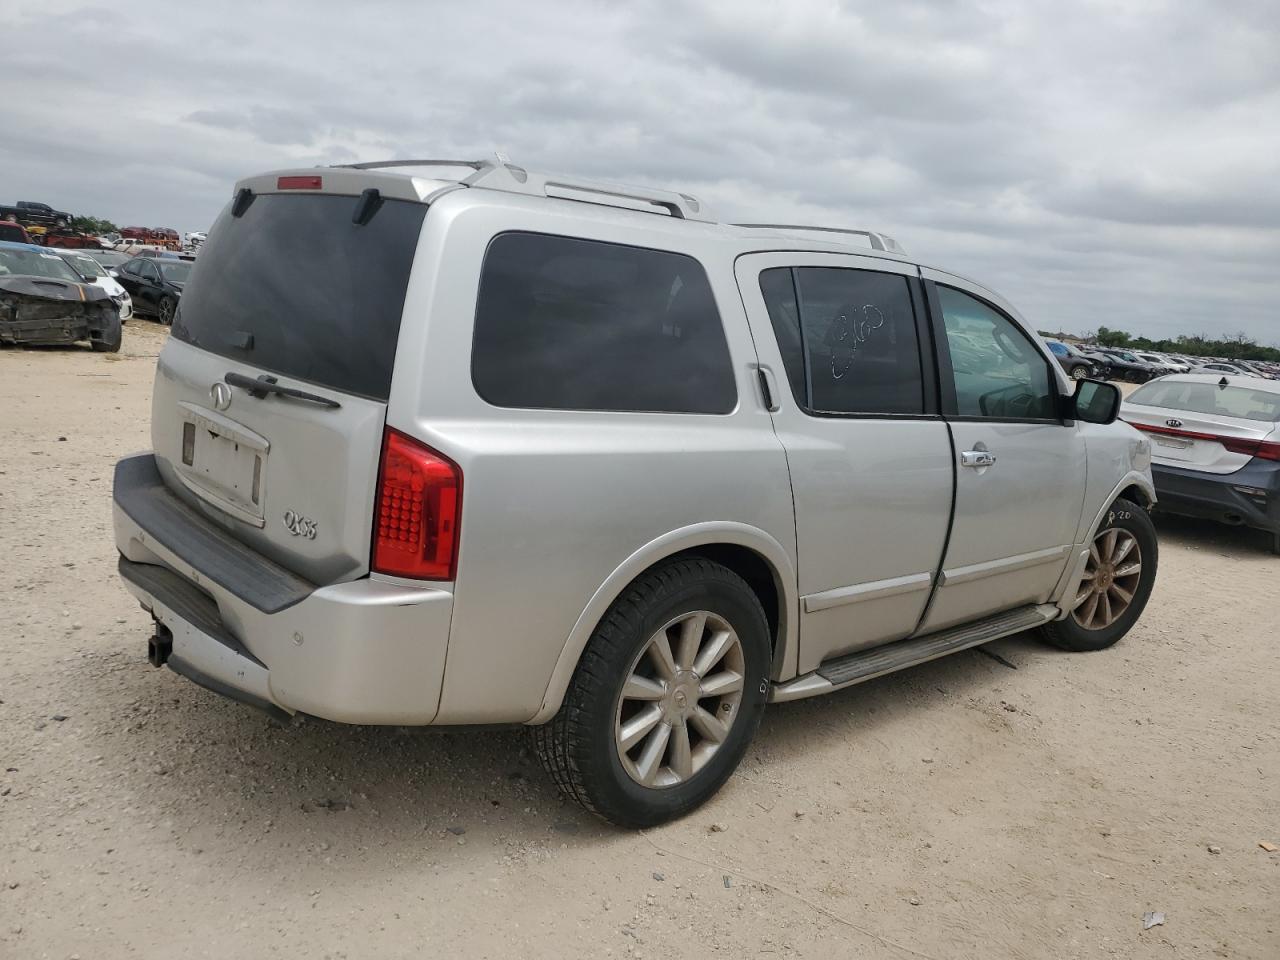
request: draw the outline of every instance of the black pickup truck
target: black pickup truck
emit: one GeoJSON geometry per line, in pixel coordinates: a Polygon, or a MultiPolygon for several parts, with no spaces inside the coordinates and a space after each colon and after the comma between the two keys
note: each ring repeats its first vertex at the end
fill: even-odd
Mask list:
{"type": "Polygon", "coordinates": [[[19,224],[52,227],[69,227],[72,217],[70,213],[55,210],[47,204],[38,202],[20,201],[15,206],[0,205],[0,220],[16,220],[19,224]]]}

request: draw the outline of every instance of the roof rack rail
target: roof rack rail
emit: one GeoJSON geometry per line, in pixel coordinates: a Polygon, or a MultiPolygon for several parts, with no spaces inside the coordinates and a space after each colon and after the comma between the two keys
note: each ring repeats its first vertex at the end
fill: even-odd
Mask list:
{"type": "Polygon", "coordinates": [[[508,162],[505,156],[499,155],[496,160],[389,160],[335,165],[343,168],[365,170],[396,167],[437,166],[467,167],[475,171],[458,182],[469,187],[479,187],[515,193],[581,201],[648,212],[659,212],[674,218],[714,222],[698,199],[688,194],[658,189],[624,185],[608,182],[533,173],[508,162]]]}
{"type": "Polygon", "coordinates": [[[869,240],[872,250],[901,254],[905,254],[904,248],[893,238],[881,233],[870,230],[838,228],[822,226],[789,224],[745,223],[740,223],[733,226],[752,229],[767,229],[832,233],[865,237],[869,240]]]}
{"type": "Polygon", "coordinates": [[[426,166],[459,166],[468,167],[474,170],[479,170],[491,162],[483,160],[464,160],[430,159],[420,160],[408,159],[406,160],[395,160],[364,162],[348,164],[336,164],[332,166],[342,168],[366,170],[393,167],[426,166]]]}

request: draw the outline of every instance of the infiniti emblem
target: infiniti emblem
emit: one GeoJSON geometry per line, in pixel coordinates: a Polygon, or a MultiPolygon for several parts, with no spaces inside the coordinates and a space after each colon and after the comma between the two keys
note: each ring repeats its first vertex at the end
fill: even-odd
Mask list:
{"type": "Polygon", "coordinates": [[[1165,421],[1167,426],[1174,428],[1179,428],[1183,427],[1183,421],[1175,418],[1170,418],[1165,421]]]}
{"type": "Polygon", "coordinates": [[[212,402],[215,409],[221,411],[226,410],[230,405],[232,398],[232,392],[230,386],[222,381],[217,381],[209,388],[209,394],[212,402]]]}

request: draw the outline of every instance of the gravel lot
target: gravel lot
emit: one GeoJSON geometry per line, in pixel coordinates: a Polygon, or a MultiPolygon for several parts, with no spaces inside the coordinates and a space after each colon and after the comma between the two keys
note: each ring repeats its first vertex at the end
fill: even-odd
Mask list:
{"type": "Polygon", "coordinates": [[[1092,655],[1064,655],[1019,636],[988,647],[1016,669],[974,650],[827,698],[772,707],[742,769],[715,801],[683,822],[645,834],[614,831],[558,801],[516,731],[423,732],[302,722],[285,729],[145,662],[149,619],[116,582],[109,504],[111,466],[121,454],[148,447],[149,389],[163,330],[134,320],[118,357],[71,349],[0,351],[0,641],[0,958],[301,957],[317,958],[550,957],[1128,958],[1280,958],[1280,856],[1258,845],[1280,839],[1277,630],[1280,613],[1280,559],[1269,556],[1262,537],[1188,521],[1161,520],[1161,574],[1145,618],[1116,649],[1092,655]],[[1163,911],[1167,922],[1143,932],[1145,912],[1163,911]]]}

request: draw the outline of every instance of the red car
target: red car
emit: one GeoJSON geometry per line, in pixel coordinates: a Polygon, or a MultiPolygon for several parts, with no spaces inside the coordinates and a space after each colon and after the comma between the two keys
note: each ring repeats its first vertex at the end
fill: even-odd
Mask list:
{"type": "Polygon", "coordinates": [[[29,244],[33,242],[23,226],[15,222],[6,220],[0,221],[0,241],[24,243],[29,244]]]}

